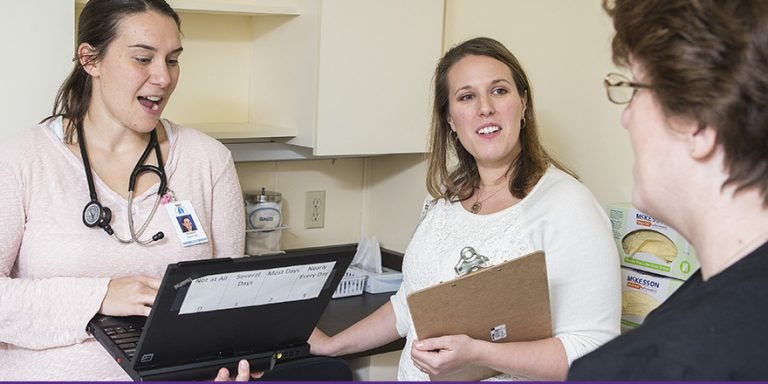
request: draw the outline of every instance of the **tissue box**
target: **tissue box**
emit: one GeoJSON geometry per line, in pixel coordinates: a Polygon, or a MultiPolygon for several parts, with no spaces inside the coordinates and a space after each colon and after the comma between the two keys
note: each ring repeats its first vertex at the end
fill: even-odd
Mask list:
{"type": "Polygon", "coordinates": [[[679,279],[685,280],[700,267],[693,248],[678,232],[652,217],[637,210],[628,203],[608,205],[608,213],[612,226],[614,239],[616,243],[621,265],[679,279]]]}
{"type": "Polygon", "coordinates": [[[365,292],[374,294],[388,292],[394,292],[398,290],[402,282],[402,273],[393,269],[382,267],[382,273],[379,274],[362,270],[355,269],[355,271],[365,274],[367,277],[364,288],[365,292]]]}

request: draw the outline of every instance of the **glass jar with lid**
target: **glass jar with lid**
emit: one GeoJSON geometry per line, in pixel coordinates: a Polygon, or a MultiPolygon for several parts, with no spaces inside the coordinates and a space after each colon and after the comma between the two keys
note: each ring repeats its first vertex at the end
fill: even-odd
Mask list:
{"type": "Polygon", "coordinates": [[[264,187],[257,193],[246,193],[244,197],[245,202],[246,224],[246,253],[250,255],[258,255],[280,253],[280,240],[283,227],[282,222],[282,196],[279,192],[267,191],[264,187]]]}

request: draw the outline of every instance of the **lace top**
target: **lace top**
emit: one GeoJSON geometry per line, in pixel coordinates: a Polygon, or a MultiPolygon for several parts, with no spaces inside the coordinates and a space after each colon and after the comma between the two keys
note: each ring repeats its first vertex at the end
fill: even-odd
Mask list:
{"type": "MultiPolygon", "coordinates": [[[[558,169],[550,167],[528,196],[514,206],[490,215],[476,215],[466,211],[459,202],[436,201],[426,200],[423,216],[405,253],[403,264],[404,281],[399,291],[391,298],[397,319],[398,332],[407,339],[401,356],[398,376],[399,380],[429,380],[428,376],[416,368],[409,356],[415,335],[406,300],[408,293],[457,277],[454,268],[464,247],[471,246],[480,254],[488,257],[492,265],[516,258],[537,250],[543,250],[546,254],[554,335],[562,341],[568,356],[569,363],[619,334],[620,299],[619,262],[607,217],[592,195],[582,184],[558,169]]],[[[515,375],[498,375],[495,379],[507,380],[526,379],[515,375]]]]}

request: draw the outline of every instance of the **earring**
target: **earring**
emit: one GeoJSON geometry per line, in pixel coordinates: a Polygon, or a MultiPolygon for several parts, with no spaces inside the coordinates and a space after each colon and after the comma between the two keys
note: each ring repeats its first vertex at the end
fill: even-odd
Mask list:
{"type": "Polygon", "coordinates": [[[524,129],[526,126],[526,121],[525,117],[523,117],[521,118],[520,129],[524,129]]]}
{"type": "Polygon", "coordinates": [[[451,130],[449,134],[449,138],[453,141],[454,145],[454,146],[459,147],[461,146],[461,143],[458,137],[457,131],[451,130]]]}

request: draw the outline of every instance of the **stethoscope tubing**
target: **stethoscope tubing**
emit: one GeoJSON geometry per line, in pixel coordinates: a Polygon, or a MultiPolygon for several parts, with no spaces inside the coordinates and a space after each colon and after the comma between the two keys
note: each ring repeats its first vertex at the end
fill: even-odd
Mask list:
{"type": "MultiPolygon", "coordinates": [[[[147,228],[155,214],[161,200],[167,189],[167,177],[164,169],[162,155],[156,130],[150,131],[150,139],[148,144],[131,173],[129,178],[127,215],[131,239],[123,239],[116,235],[109,225],[111,215],[107,215],[106,222],[98,224],[110,235],[120,242],[125,243],[135,242],[141,245],[145,245],[163,238],[163,233],[159,232],[151,238],[144,240],[139,239],[147,228]],[[138,231],[135,230],[133,216],[133,198],[137,177],[144,172],[156,173],[160,181],[156,199],[150,213],[138,231]],[[158,166],[144,164],[153,148],[154,149],[158,166]]],[[[109,210],[99,203],[93,180],[92,171],[86,149],[82,126],[80,123],[76,128],[78,135],[78,142],[85,170],[90,196],[90,204],[95,203],[102,210],[109,210]]],[[[95,224],[85,224],[93,227],[95,224]]]]}
{"type": "Polygon", "coordinates": [[[157,174],[160,180],[160,186],[158,190],[158,194],[160,197],[165,193],[166,189],[167,179],[163,165],[162,155],[157,135],[156,129],[151,131],[149,144],[145,149],[130,175],[128,188],[129,194],[135,190],[136,180],[141,173],[148,172],[157,174]],[[152,149],[154,148],[158,166],[144,164],[149,154],[152,149]]]}
{"type": "Polygon", "coordinates": [[[142,245],[147,244],[153,241],[151,238],[146,240],[140,240],[139,238],[144,232],[155,214],[162,196],[166,190],[167,177],[163,168],[162,169],[163,161],[156,130],[153,130],[150,135],[150,144],[145,149],[142,155],[131,173],[129,178],[128,195],[128,215],[129,231],[131,236],[131,240],[142,245]],[[160,181],[160,185],[158,191],[152,210],[138,231],[135,230],[133,216],[132,212],[134,192],[136,180],[140,174],[145,172],[149,172],[157,174],[160,181]],[[144,164],[152,149],[154,149],[157,160],[159,166],[149,165],[144,164]]]}
{"type": "Polygon", "coordinates": [[[152,238],[144,240],[140,240],[139,237],[142,236],[148,225],[154,216],[161,200],[161,196],[159,193],[156,198],[151,211],[147,218],[137,232],[134,229],[134,223],[132,211],[133,195],[133,190],[129,191],[128,206],[128,215],[129,231],[131,235],[131,240],[142,245],[145,245],[155,240],[152,238]]]}

